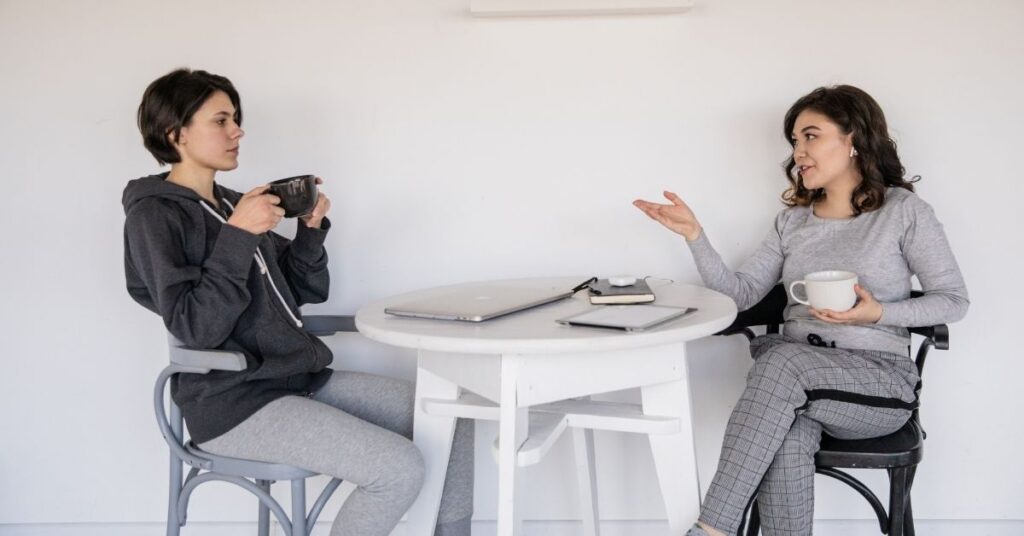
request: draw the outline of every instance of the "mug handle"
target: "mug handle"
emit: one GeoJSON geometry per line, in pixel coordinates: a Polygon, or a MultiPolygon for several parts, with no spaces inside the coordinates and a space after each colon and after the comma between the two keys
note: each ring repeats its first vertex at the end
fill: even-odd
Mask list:
{"type": "Polygon", "coordinates": [[[801,299],[795,294],[794,289],[798,284],[804,286],[804,292],[806,295],[806,282],[803,280],[799,280],[791,283],[789,287],[789,292],[793,299],[798,303],[806,305],[810,305],[809,301],[801,299]]]}

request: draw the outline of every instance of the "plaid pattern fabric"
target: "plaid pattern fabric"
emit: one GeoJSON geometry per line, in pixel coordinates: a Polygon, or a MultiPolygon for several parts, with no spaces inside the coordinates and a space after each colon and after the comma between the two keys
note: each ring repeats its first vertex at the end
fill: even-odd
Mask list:
{"type": "Polygon", "coordinates": [[[894,398],[909,402],[915,399],[914,387],[918,380],[916,368],[908,356],[876,351],[818,347],[774,334],[755,338],[750,345],[755,362],[748,375],[746,389],[734,408],[727,427],[718,467],[705,498],[700,517],[701,521],[730,535],[737,532],[744,510],[757,490],[763,533],[767,536],[812,534],[814,457],[819,448],[822,430],[837,438],[856,439],[882,436],[898,430],[910,416],[910,410],[877,407],[825,399],[807,402],[806,390],[828,389],[884,398],[894,398]]]}

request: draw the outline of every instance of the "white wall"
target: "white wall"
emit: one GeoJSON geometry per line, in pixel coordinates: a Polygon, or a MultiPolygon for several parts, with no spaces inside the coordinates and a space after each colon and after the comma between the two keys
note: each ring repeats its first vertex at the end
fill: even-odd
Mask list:
{"type": "MultiPolygon", "coordinates": [[[[123,285],[120,193],[125,181],[157,170],[134,126],[134,111],[147,83],[178,65],[202,68],[231,77],[243,96],[246,132],[239,169],[219,179],[238,190],[295,173],[316,172],[327,180],[335,225],[328,242],[334,283],[331,302],[308,310],[352,313],[365,301],[426,286],[490,278],[626,272],[699,282],[683,243],[630,207],[635,197],[654,198],[667,186],[689,200],[725,259],[735,265],[751,252],[768,228],[785,184],[779,165],[786,155],[781,118],[792,101],[820,84],[851,83],[870,91],[885,108],[909,173],[923,175],[918,192],[936,208],[966,276],[973,304],[968,318],[952,327],[952,350],[932,356],[927,370],[923,417],[929,436],[914,495],[916,516],[923,519],[1024,520],[1018,445],[1023,445],[1016,312],[1024,293],[1010,282],[1024,258],[1020,224],[1022,120],[1024,4],[1013,0],[969,2],[924,0],[840,2],[705,0],[683,15],[531,19],[474,19],[466,15],[467,0],[394,0],[166,2],[0,0],[0,241],[0,349],[4,370],[0,377],[0,523],[159,522],[164,514],[165,451],[150,414],[151,383],[166,360],[161,323],[129,299],[123,285]]],[[[692,346],[700,463],[705,482],[713,470],[725,420],[749,361],[741,341],[712,340],[692,346]]],[[[655,519],[661,516],[650,460],[639,438],[603,433],[598,448],[603,515],[611,519],[655,519]]],[[[530,474],[534,483],[528,518],[569,520],[577,515],[566,444],[530,474]]],[[[407,376],[412,356],[361,340],[335,341],[338,361],[407,376]]],[[[198,492],[190,520],[252,520],[251,500],[239,493],[212,489],[198,492]]],[[[487,453],[494,428],[479,427],[477,519],[494,519],[496,473],[487,453]]],[[[864,518],[871,514],[853,494],[819,478],[819,518],[864,518]]]]}

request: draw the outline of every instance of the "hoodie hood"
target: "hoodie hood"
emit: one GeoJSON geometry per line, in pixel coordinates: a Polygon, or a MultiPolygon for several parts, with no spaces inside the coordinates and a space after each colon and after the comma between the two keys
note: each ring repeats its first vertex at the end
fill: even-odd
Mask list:
{"type": "Polygon", "coordinates": [[[197,202],[201,201],[201,196],[192,189],[167,181],[169,172],[152,175],[129,181],[123,192],[122,203],[126,214],[138,202],[149,197],[176,198],[197,202]]]}

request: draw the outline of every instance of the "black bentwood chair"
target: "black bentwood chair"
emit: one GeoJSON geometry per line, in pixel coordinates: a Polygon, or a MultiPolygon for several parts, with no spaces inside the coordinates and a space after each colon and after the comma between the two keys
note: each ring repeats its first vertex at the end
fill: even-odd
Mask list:
{"type": "MultiPolygon", "coordinates": [[[[910,419],[899,431],[883,437],[861,440],[842,440],[823,434],[820,450],[815,459],[817,473],[829,476],[849,485],[868,501],[878,518],[881,533],[891,536],[915,536],[910,493],[917,466],[923,456],[923,441],[926,435],[919,422],[918,410],[914,409],[910,419]],[[886,469],[890,483],[888,513],[874,493],[861,482],[841,469],[886,469]]],[[[764,299],[746,311],[740,312],[732,325],[716,335],[744,334],[749,340],[755,336],[751,327],[764,325],[767,333],[778,333],[783,322],[783,311],[787,304],[786,290],[778,284],[764,299]]],[[[915,361],[919,374],[923,372],[923,367],[930,348],[946,351],[949,347],[948,327],[944,324],[934,326],[909,328],[911,332],[923,336],[915,361]]],[[[755,496],[748,507],[749,517],[745,524],[747,536],[756,536],[760,530],[760,518],[755,496]]],[[[736,536],[743,536],[744,523],[741,524],[736,536]]],[[[922,296],[921,291],[912,291],[912,297],[922,296]]]]}
{"type": "MultiPolygon", "coordinates": [[[[257,532],[259,536],[269,536],[270,529],[269,516],[272,511],[280,524],[281,531],[287,536],[308,536],[324,506],[340,483],[340,479],[331,479],[310,509],[306,508],[306,478],[317,477],[317,473],[292,466],[219,456],[204,451],[186,437],[180,409],[169,396],[165,406],[165,387],[176,374],[207,374],[213,371],[242,371],[247,367],[245,356],[237,352],[189,349],[170,335],[170,365],[164,369],[157,379],[154,390],[154,408],[159,428],[170,449],[170,467],[167,536],[178,536],[182,527],[186,524],[189,500],[196,487],[211,480],[231,483],[252,493],[259,500],[257,532]],[[270,485],[279,481],[289,481],[291,486],[291,518],[270,493],[270,485]],[[192,468],[183,481],[183,469],[186,464],[192,468]]],[[[308,316],[303,319],[305,330],[319,338],[341,332],[356,332],[354,318],[350,316],[308,316]]]]}

